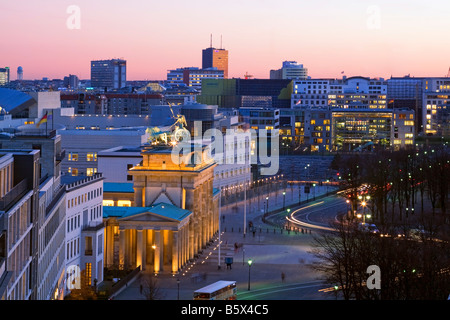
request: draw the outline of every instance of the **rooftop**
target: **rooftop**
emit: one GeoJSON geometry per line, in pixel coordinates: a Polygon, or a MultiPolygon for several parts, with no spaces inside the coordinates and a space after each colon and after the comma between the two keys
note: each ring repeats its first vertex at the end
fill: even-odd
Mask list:
{"type": "Polygon", "coordinates": [[[6,111],[7,113],[11,113],[13,114],[22,111],[36,102],[31,96],[21,91],[4,88],[0,88],[0,106],[2,111],[6,111]]]}
{"type": "Polygon", "coordinates": [[[132,181],[131,183],[124,183],[108,182],[104,182],[103,191],[106,193],[115,193],[113,192],[120,193],[134,193],[133,185],[132,181]]]}
{"type": "Polygon", "coordinates": [[[159,203],[149,207],[121,207],[103,206],[103,217],[106,218],[114,217],[119,218],[124,218],[129,217],[147,212],[153,213],[157,215],[169,218],[174,220],[181,221],[190,215],[192,212],[167,203],[159,203]]]}

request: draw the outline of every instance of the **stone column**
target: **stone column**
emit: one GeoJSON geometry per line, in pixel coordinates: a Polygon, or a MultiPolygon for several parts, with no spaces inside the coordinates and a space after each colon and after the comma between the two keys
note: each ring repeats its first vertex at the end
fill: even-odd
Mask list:
{"type": "Polygon", "coordinates": [[[154,243],[155,247],[154,252],[154,272],[156,273],[160,273],[158,272],[162,271],[161,264],[161,251],[162,247],[161,238],[161,234],[160,230],[155,230],[154,233],[154,243]]]}
{"type": "Polygon", "coordinates": [[[189,245],[188,229],[186,225],[183,228],[183,266],[185,265],[188,259],[188,243],[189,245]]]}
{"type": "Polygon", "coordinates": [[[144,266],[143,259],[143,231],[142,229],[138,229],[137,231],[136,229],[137,234],[136,241],[136,268],[140,266],[141,266],[141,270],[143,270],[143,264],[144,266]]]}
{"type": "Polygon", "coordinates": [[[142,256],[141,258],[142,262],[142,266],[141,270],[145,270],[146,269],[146,265],[147,257],[146,259],[147,253],[147,234],[148,230],[143,230],[141,246],[142,246],[142,256]]]}
{"type": "Polygon", "coordinates": [[[178,235],[178,231],[173,231],[172,234],[172,273],[174,274],[178,272],[179,268],[179,250],[178,235]]]}
{"type": "Polygon", "coordinates": [[[105,251],[105,265],[108,266],[113,264],[113,260],[114,254],[113,256],[114,250],[114,226],[108,225],[105,229],[105,238],[106,242],[105,251]]]}
{"type": "Polygon", "coordinates": [[[119,266],[120,264],[123,268],[125,264],[125,229],[120,229],[119,227],[119,266]]]}
{"type": "Polygon", "coordinates": [[[195,239],[194,234],[195,236],[194,229],[192,221],[189,225],[188,230],[189,230],[188,233],[189,242],[188,255],[189,260],[193,259],[194,258],[195,250],[194,243],[195,245],[195,239]]]}
{"type": "Polygon", "coordinates": [[[146,241],[147,251],[149,253],[147,256],[147,260],[149,264],[153,264],[154,262],[154,251],[152,248],[152,246],[154,242],[154,230],[149,229],[148,231],[147,229],[147,237],[146,241]]]}

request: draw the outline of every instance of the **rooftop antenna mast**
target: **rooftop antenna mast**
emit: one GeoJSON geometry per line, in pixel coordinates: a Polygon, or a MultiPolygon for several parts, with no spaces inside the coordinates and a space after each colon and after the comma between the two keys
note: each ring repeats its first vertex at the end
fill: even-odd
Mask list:
{"type": "Polygon", "coordinates": [[[210,48],[212,48],[212,33],[210,36],[210,48]]]}

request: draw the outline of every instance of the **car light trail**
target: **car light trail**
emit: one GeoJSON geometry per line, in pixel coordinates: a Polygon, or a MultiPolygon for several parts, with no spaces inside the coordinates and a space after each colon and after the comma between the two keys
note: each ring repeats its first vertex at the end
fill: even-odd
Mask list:
{"type": "Polygon", "coordinates": [[[291,213],[290,217],[286,217],[286,220],[295,224],[298,225],[306,227],[311,228],[319,229],[329,231],[335,231],[335,229],[321,226],[316,225],[303,222],[295,218],[294,215],[300,211],[303,210],[319,205],[323,204],[325,202],[323,201],[304,207],[300,208],[296,210],[291,213]]]}

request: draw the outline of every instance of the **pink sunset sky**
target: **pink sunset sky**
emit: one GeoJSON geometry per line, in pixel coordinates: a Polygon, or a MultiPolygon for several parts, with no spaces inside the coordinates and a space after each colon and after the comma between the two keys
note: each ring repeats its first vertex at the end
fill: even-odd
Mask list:
{"type": "Polygon", "coordinates": [[[1,18],[0,23],[1,36],[0,67],[11,67],[11,79],[15,81],[17,66],[23,66],[25,79],[60,78],[74,73],[82,79],[90,79],[90,60],[121,58],[127,59],[127,80],[166,80],[167,70],[179,67],[201,67],[201,50],[210,46],[210,34],[213,34],[213,46],[220,47],[220,38],[223,37],[223,47],[229,51],[229,77],[243,77],[246,72],[257,78],[268,78],[270,70],[280,68],[283,60],[292,60],[305,65],[312,78],[326,77],[339,78],[343,70],[347,76],[361,75],[371,77],[410,76],[446,76],[450,66],[450,2],[446,0],[419,1],[415,0],[354,0],[317,0],[313,1],[293,0],[177,0],[165,1],[143,0],[36,0],[0,1],[1,18]],[[66,25],[72,14],[66,11],[71,4],[79,7],[79,28],[71,29],[66,25]]]}

